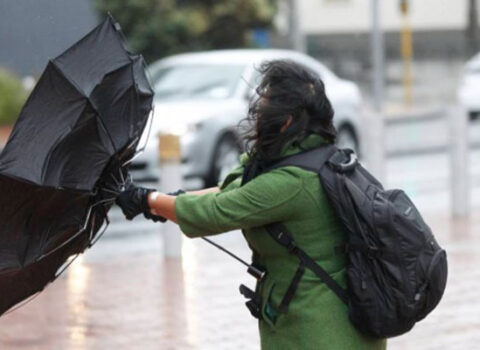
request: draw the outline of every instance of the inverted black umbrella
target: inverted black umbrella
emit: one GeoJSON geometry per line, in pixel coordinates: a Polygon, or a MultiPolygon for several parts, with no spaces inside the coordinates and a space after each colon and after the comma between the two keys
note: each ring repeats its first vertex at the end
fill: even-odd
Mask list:
{"type": "Polygon", "coordinates": [[[143,57],[134,54],[127,48],[119,25],[109,16],[104,22],[58,57],[50,61],[22,111],[0,158],[0,315],[19,302],[40,291],[58,276],[66,265],[77,255],[93,244],[101,236],[100,229],[108,222],[107,213],[125,180],[128,164],[136,152],[140,137],[147,123],[152,106],[153,93],[145,74],[143,57]]]}

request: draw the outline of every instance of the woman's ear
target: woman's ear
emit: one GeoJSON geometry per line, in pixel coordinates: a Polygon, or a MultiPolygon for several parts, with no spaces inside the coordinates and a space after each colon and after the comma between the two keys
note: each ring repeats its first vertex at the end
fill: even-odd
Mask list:
{"type": "Polygon", "coordinates": [[[282,127],[281,130],[282,133],[286,131],[293,121],[293,117],[290,115],[289,115],[286,122],[285,123],[282,127]]]}

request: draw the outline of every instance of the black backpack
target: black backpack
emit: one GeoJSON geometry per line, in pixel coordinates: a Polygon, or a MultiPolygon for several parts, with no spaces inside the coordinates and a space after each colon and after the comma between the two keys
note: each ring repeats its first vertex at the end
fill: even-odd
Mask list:
{"type": "Polygon", "coordinates": [[[321,183],[344,227],[348,237],[345,246],[336,247],[336,253],[348,253],[347,277],[349,286],[345,291],[332,277],[297,245],[282,223],[271,224],[266,227],[270,235],[293,254],[297,255],[300,262],[299,267],[279,307],[280,312],[286,312],[306,267],[316,273],[348,306],[350,321],[363,333],[377,337],[390,337],[402,334],[410,330],[416,322],[424,318],[439,302],[445,289],[447,277],[447,264],[446,253],[437,243],[431,231],[412,202],[402,190],[384,190],[382,185],[366,170],[359,164],[353,150],[341,150],[332,145],[327,145],[316,149],[288,157],[265,168],[255,175],[280,167],[295,166],[317,172],[321,183]]]}

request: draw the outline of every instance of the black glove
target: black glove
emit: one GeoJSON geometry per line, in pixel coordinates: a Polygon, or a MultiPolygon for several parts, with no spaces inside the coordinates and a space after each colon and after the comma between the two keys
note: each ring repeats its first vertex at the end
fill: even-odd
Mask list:
{"type": "Polygon", "coordinates": [[[167,195],[174,196],[176,196],[187,193],[184,190],[180,189],[179,189],[176,191],[167,193],[167,195]]]}
{"type": "Polygon", "coordinates": [[[157,215],[152,214],[150,211],[143,213],[145,218],[151,220],[155,222],[160,222],[164,223],[168,220],[165,217],[157,215]]]}
{"type": "Polygon", "coordinates": [[[136,186],[130,182],[124,191],[120,193],[116,200],[116,204],[120,207],[123,213],[128,220],[132,220],[136,216],[141,213],[144,213],[145,217],[150,216],[154,216],[150,213],[150,209],[148,203],[148,194],[155,190],[136,186]]]}

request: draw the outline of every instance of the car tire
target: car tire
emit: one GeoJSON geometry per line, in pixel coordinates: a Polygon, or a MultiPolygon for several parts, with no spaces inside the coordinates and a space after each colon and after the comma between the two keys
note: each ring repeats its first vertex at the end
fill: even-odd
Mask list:
{"type": "Polygon", "coordinates": [[[217,186],[219,182],[224,179],[226,175],[238,165],[239,161],[239,157],[242,151],[242,149],[236,137],[232,134],[224,134],[217,143],[214,150],[211,168],[209,176],[204,180],[207,187],[217,186]]]}
{"type": "Polygon", "coordinates": [[[353,149],[358,155],[359,151],[359,148],[358,139],[352,127],[348,125],[344,125],[339,128],[337,132],[336,143],[339,148],[346,148],[353,149]]]}

